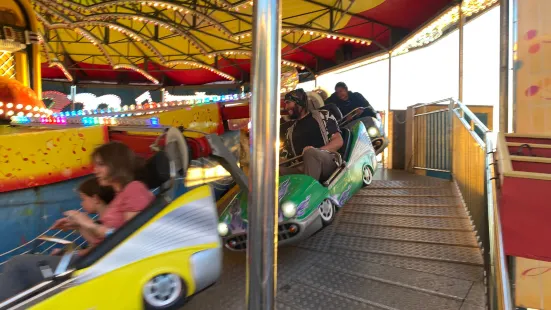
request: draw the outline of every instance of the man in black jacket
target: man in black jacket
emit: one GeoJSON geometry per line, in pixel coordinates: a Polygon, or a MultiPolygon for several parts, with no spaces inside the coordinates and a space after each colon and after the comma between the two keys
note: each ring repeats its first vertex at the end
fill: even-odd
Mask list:
{"type": "Polygon", "coordinates": [[[325,101],[325,105],[326,104],[334,103],[341,111],[344,116],[349,113],[355,109],[361,107],[365,107],[370,109],[366,110],[362,116],[369,116],[376,117],[376,112],[366,99],[360,93],[356,92],[349,91],[347,85],[343,82],[338,82],[335,87],[335,92],[325,101]]]}
{"type": "Polygon", "coordinates": [[[326,111],[322,110],[308,110],[308,98],[303,89],[296,89],[286,94],[284,99],[285,105],[285,109],[288,111],[290,118],[295,121],[282,133],[283,143],[283,153],[288,154],[292,157],[303,155],[303,163],[296,167],[280,167],[280,175],[299,174],[306,174],[321,182],[326,181],[337,168],[336,158],[336,154],[343,144],[343,140],[336,119],[326,111]]]}

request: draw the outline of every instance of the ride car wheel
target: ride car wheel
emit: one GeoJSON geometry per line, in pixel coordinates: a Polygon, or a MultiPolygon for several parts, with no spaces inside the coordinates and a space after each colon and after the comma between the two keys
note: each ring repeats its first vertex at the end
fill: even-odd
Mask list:
{"type": "Polygon", "coordinates": [[[181,278],[175,274],[162,274],[153,278],[146,283],[143,289],[143,298],[145,306],[145,309],[149,310],[168,309],[177,309],[185,304],[186,294],[186,288],[181,278]]]}
{"type": "Polygon", "coordinates": [[[373,180],[373,174],[371,170],[368,165],[365,165],[363,168],[362,172],[363,174],[362,178],[363,180],[363,186],[367,186],[371,184],[373,180]]]}
{"type": "Polygon", "coordinates": [[[333,221],[335,216],[335,212],[336,210],[334,205],[329,199],[325,199],[320,205],[318,209],[319,209],[320,214],[322,222],[324,226],[330,225],[333,221]]]}

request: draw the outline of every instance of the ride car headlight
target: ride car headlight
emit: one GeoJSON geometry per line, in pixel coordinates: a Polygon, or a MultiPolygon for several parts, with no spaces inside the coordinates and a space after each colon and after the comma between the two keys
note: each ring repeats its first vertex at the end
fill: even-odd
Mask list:
{"type": "Polygon", "coordinates": [[[375,127],[371,127],[368,129],[368,133],[370,137],[375,137],[379,135],[379,130],[375,127]]]}
{"type": "Polygon", "coordinates": [[[296,205],[290,202],[286,202],[282,204],[281,208],[283,215],[287,218],[291,218],[295,216],[297,212],[297,210],[296,205]]]}
{"type": "Polygon", "coordinates": [[[220,236],[224,237],[225,236],[229,233],[229,228],[227,224],[225,223],[219,223],[218,226],[218,231],[220,235],[220,236]]]}

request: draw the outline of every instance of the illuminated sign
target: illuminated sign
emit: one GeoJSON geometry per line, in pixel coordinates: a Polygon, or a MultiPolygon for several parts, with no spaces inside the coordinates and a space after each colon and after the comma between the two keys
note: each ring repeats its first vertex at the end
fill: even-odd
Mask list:
{"type": "Polygon", "coordinates": [[[98,117],[94,116],[78,118],[69,118],[61,116],[39,117],[35,117],[15,116],[11,118],[11,123],[14,125],[67,125],[76,125],[91,126],[95,125],[124,126],[151,126],[155,127],[160,125],[158,117],[147,118],[145,119],[135,118],[105,117],[98,117]]]}
{"type": "MultiPolygon", "coordinates": [[[[106,109],[116,109],[121,107],[122,100],[119,96],[112,94],[105,95],[97,97],[97,96],[91,93],[79,93],[81,94],[76,94],[74,102],[83,104],[85,110],[93,110],[97,109],[101,105],[106,105],[106,109]]],[[[72,95],[67,95],[68,99],[72,101],[72,95]]]]}
{"type": "Polygon", "coordinates": [[[243,92],[241,94],[219,95],[208,95],[204,92],[197,92],[193,95],[176,95],[170,94],[168,91],[164,91],[164,97],[166,102],[175,101],[190,101],[192,100],[198,103],[220,102],[231,101],[247,98],[250,95],[243,92]]]}
{"type": "Polygon", "coordinates": [[[141,105],[139,104],[143,104],[146,100],[149,103],[153,102],[152,101],[151,93],[148,91],[146,91],[135,99],[136,104],[141,105]]]}

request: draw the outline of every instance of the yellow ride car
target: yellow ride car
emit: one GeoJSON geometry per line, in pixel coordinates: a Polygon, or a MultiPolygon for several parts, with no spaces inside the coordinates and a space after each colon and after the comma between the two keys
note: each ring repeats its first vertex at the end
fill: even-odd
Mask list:
{"type": "Polygon", "coordinates": [[[169,204],[162,194],[146,209],[110,236],[87,255],[73,260],[74,252],[66,253],[55,271],[41,283],[1,303],[0,309],[97,309],[176,309],[182,306],[188,297],[206,288],[215,282],[221,274],[222,264],[222,246],[217,231],[217,216],[215,199],[209,186],[202,186],[183,195],[169,204]]]}
{"type": "MultiPolygon", "coordinates": [[[[177,171],[187,171],[188,151],[181,133],[178,129],[170,128],[165,132],[166,144],[164,151],[159,150],[147,163],[148,176],[156,186],[152,188],[157,197],[150,205],[99,244],[86,255],[79,258],[74,250],[66,251],[55,271],[46,266],[40,266],[44,278],[42,282],[15,296],[0,302],[0,310],[9,309],[53,309],[88,310],[179,309],[189,297],[215,283],[221,274],[223,253],[221,241],[217,231],[218,217],[214,190],[207,184],[191,190],[174,199],[177,171]]],[[[70,241],[45,236],[37,237],[37,242],[53,242],[70,246],[70,241]]]]}

